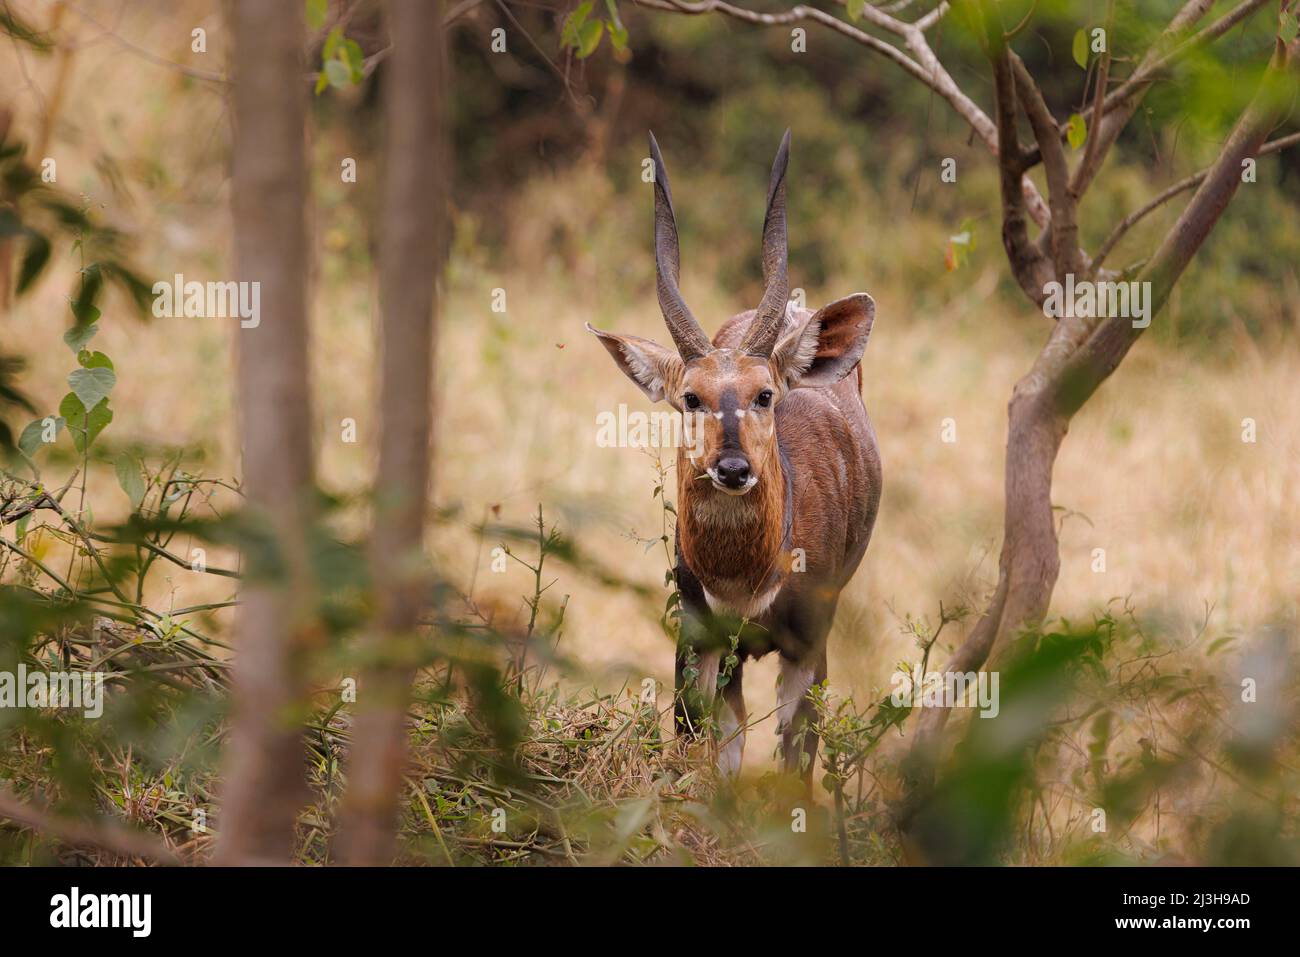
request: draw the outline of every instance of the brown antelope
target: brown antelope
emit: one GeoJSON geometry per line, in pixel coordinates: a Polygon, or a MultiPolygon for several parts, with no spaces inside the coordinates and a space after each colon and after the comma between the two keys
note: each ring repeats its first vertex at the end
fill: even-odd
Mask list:
{"type": "Polygon", "coordinates": [[[650,134],[655,180],[655,239],[658,299],[676,350],[640,337],[600,331],[589,326],[619,366],[652,401],[664,400],[697,425],[696,441],[683,443],[677,455],[677,581],[683,609],[676,673],[678,720],[691,732],[714,701],[722,662],[732,656],[728,636],[739,634],[734,663],[722,686],[719,764],[729,774],[739,771],[747,719],[742,688],[743,662],[776,651],[780,657],[778,708],[783,766],[809,784],[819,742],[809,723],[814,711],[807,692],[827,675],[827,639],[841,590],[854,573],[868,545],[881,494],[881,469],[876,440],[861,397],[861,359],[872,327],[875,303],[865,292],[847,296],[814,312],[788,303],[785,182],[790,134],[786,132],[773,165],[763,235],[764,294],[758,308],[730,318],[711,343],[679,293],[679,245],[669,183],[656,140],[650,134]]]}

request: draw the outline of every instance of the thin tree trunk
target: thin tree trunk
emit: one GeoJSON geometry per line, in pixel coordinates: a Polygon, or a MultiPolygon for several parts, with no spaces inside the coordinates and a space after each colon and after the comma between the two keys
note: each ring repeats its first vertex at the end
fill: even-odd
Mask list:
{"type": "MultiPolygon", "coordinates": [[[[1098,319],[1061,318],[1030,372],[1016,386],[1010,405],[1005,482],[1005,523],[997,589],[983,618],[945,666],[947,673],[979,670],[1006,636],[1045,617],[1059,572],[1059,556],[1051,499],[1053,466],[1071,419],[1119,365],[1144,329],[1125,317],[1098,319]]],[[[1242,161],[1255,155],[1285,115],[1300,59],[1299,39],[1288,48],[1279,43],[1261,89],[1237,123],[1214,164],[1174,226],[1137,279],[1150,283],[1149,318],[1160,315],[1179,277],[1219,220],[1242,182],[1242,161]]],[[[904,832],[930,795],[948,709],[928,709],[918,717],[914,742],[903,769],[909,789],[895,816],[904,832]]]]}
{"type": "Polygon", "coordinates": [[[417,624],[431,587],[422,547],[432,448],[432,388],[436,295],[435,284],[443,259],[447,155],[443,131],[445,56],[440,7],[425,0],[393,0],[389,6],[393,49],[386,84],[385,186],[381,224],[380,277],[382,356],[380,408],[382,420],[371,559],[377,615],[364,642],[367,666],[358,683],[345,804],[336,854],[343,863],[358,865],[390,863],[394,855],[396,822],[406,754],[406,717],[419,647],[417,624]]]}
{"type": "Polygon", "coordinates": [[[235,0],[232,13],[235,48],[233,206],[237,279],[260,283],[260,325],[237,329],[238,381],[246,513],[275,540],[271,568],[257,549],[245,555],[246,580],[237,627],[232,719],[224,770],[216,863],[284,863],[292,856],[296,818],[306,799],[305,756],[301,726],[306,703],[305,654],[320,638],[313,619],[306,531],[311,521],[313,478],[306,308],[305,151],[306,89],[302,56],[304,37],[301,3],[235,0]]]}

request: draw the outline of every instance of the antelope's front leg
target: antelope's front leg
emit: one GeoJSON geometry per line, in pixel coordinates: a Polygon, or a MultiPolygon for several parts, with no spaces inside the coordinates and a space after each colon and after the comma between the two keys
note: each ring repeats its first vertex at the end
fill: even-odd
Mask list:
{"type": "Polygon", "coordinates": [[[806,786],[810,786],[819,740],[814,728],[815,709],[807,694],[814,685],[824,681],[826,677],[826,656],[824,652],[797,662],[781,657],[777,692],[778,706],[778,729],[781,735],[783,767],[785,772],[802,778],[806,786]]]}
{"type": "Polygon", "coordinates": [[[718,766],[725,776],[734,777],[738,775],[742,765],[747,725],[747,713],[744,700],[742,682],[743,662],[736,662],[722,690],[724,705],[719,710],[718,766]]]}
{"type": "Polygon", "coordinates": [[[694,736],[701,731],[713,709],[716,693],[716,683],[722,657],[721,650],[704,648],[707,630],[701,617],[684,604],[680,625],[681,630],[675,665],[675,703],[676,733],[694,736]]]}

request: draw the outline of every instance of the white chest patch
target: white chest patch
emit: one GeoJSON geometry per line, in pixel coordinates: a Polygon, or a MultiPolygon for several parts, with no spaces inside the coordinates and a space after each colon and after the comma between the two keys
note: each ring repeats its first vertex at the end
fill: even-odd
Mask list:
{"type": "Polygon", "coordinates": [[[725,613],[753,621],[762,616],[770,607],[781,590],[780,583],[765,592],[756,595],[752,594],[736,597],[715,595],[705,588],[704,593],[709,608],[716,613],[725,613]]]}

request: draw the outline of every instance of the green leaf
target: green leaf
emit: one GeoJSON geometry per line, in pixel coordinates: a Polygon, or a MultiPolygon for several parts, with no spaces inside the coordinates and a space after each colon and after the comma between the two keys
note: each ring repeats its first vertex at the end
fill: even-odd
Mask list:
{"type": "Polygon", "coordinates": [[[1300,30],[1300,22],[1294,12],[1287,11],[1282,13],[1279,35],[1283,42],[1288,44],[1295,39],[1300,30]]]}
{"type": "Polygon", "coordinates": [[[579,43],[577,47],[576,58],[583,59],[591,55],[597,48],[603,34],[604,22],[599,20],[589,20],[579,28],[579,43]]]}
{"type": "Polygon", "coordinates": [[[364,57],[361,47],[355,40],[346,39],[343,44],[338,57],[345,63],[349,70],[351,82],[359,85],[364,79],[364,57]]]}
{"type": "Polygon", "coordinates": [[[1075,34],[1073,38],[1072,49],[1072,55],[1075,62],[1083,69],[1087,69],[1090,51],[1086,29],[1080,28],[1075,34]]]}
{"type": "Polygon", "coordinates": [[[561,29],[561,46],[568,48],[578,48],[580,44],[580,30],[590,13],[593,5],[592,0],[585,0],[567,16],[561,29]]]}
{"type": "Polygon", "coordinates": [[[846,11],[851,21],[858,21],[861,17],[866,4],[866,0],[847,0],[846,5],[846,11]]]}
{"type": "Polygon", "coordinates": [[[306,0],[305,7],[306,22],[311,29],[319,29],[323,26],[328,13],[328,0],[306,0]]]}
{"type": "Polygon", "coordinates": [[[85,409],[94,409],[100,401],[108,397],[116,383],[116,377],[112,368],[97,367],[76,369],[68,376],[68,384],[85,409]]]}
{"type": "Polygon", "coordinates": [[[322,49],[322,63],[334,58],[339,46],[344,41],[344,37],[341,27],[335,26],[327,36],[322,49]]]}
{"type": "Polygon", "coordinates": [[[607,27],[611,43],[617,53],[622,53],[627,51],[629,34],[618,13],[616,0],[606,0],[606,5],[609,15],[609,19],[607,27]]]}
{"type": "Polygon", "coordinates": [[[80,304],[73,302],[72,307],[77,326],[81,326],[94,325],[101,316],[101,311],[91,302],[85,302],[80,304]]]}
{"type": "Polygon", "coordinates": [[[118,458],[115,464],[115,469],[119,484],[130,500],[133,512],[138,510],[142,504],[146,491],[145,481],[138,463],[130,456],[124,454],[118,458]]]}
{"type": "Polygon", "coordinates": [[[22,294],[35,282],[49,260],[51,249],[49,241],[38,233],[30,233],[25,254],[20,269],[19,276],[15,289],[16,294],[22,294]]]}
{"type": "Polygon", "coordinates": [[[1074,113],[1069,119],[1067,127],[1067,140],[1072,149],[1078,150],[1085,142],[1087,137],[1087,128],[1085,119],[1080,113],[1074,113]]]}
{"type": "Polygon", "coordinates": [[[329,84],[337,89],[344,88],[352,84],[352,74],[348,66],[339,59],[331,59],[324,64],[324,74],[327,78],[329,84]]]}
{"type": "MultiPolygon", "coordinates": [[[[53,444],[44,442],[45,419],[43,418],[34,421],[24,428],[18,441],[18,447],[29,457],[33,457],[42,445],[53,444]]],[[[55,417],[55,437],[65,424],[64,417],[55,417]]]]}
{"type": "Polygon", "coordinates": [[[113,418],[113,413],[109,407],[107,398],[102,398],[87,416],[85,407],[75,393],[68,393],[60,403],[59,411],[66,421],[67,426],[73,437],[75,448],[80,453],[84,453],[113,418]]]}
{"type": "Polygon", "coordinates": [[[327,71],[323,70],[318,74],[314,90],[314,94],[318,96],[329,86],[329,80],[327,71]]]}
{"type": "Polygon", "coordinates": [[[1212,656],[1217,652],[1223,649],[1236,640],[1236,635],[1228,635],[1219,638],[1209,644],[1206,650],[1206,657],[1212,656]]]}
{"type": "Polygon", "coordinates": [[[94,324],[87,325],[75,325],[64,334],[63,340],[74,353],[80,353],[98,332],[98,327],[94,324]]]}
{"type": "Polygon", "coordinates": [[[78,325],[92,324],[100,318],[100,310],[94,305],[103,287],[104,279],[102,266],[98,263],[93,263],[80,270],[81,282],[77,295],[70,306],[78,325]]]}
{"type": "Polygon", "coordinates": [[[78,361],[83,367],[88,369],[99,368],[104,368],[111,371],[115,368],[111,360],[106,354],[97,351],[92,353],[88,350],[84,350],[78,354],[78,361]]]}

